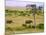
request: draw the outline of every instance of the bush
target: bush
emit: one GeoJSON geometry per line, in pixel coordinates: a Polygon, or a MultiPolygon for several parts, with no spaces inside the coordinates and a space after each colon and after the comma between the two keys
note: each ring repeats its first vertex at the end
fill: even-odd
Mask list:
{"type": "Polygon", "coordinates": [[[12,13],[6,13],[5,16],[12,16],[12,13]]]}
{"type": "Polygon", "coordinates": [[[6,11],[5,9],[5,13],[9,13],[9,12],[8,8],[6,11]]]}
{"type": "Polygon", "coordinates": [[[13,31],[13,29],[9,27],[7,27],[6,30],[13,31]]]}
{"type": "Polygon", "coordinates": [[[39,24],[37,27],[37,28],[42,29],[44,29],[44,24],[39,24]]]}
{"type": "Polygon", "coordinates": [[[31,25],[29,25],[28,28],[31,28],[31,25]]]}
{"type": "Polygon", "coordinates": [[[32,26],[32,28],[35,28],[35,26],[32,26]]]}
{"type": "Polygon", "coordinates": [[[22,24],[22,26],[26,27],[26,24],[22,24]]]}

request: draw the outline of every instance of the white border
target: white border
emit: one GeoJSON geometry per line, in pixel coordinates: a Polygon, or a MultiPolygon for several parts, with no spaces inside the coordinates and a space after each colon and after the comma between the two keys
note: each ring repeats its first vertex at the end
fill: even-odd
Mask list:
{"type": "MultiPolygon", "coordinates": [[[[0,35],[5,35],[5,10],[4,12],[5,8],[4,4],[5,6],[4,1],[6,0],[0,0],[0,35]]],[[[37,2],[44,2],[44,12],[45,10],[44,17],[44,21],[45,25],[44,23],[45,28],[44,33],[36,33],[24,34],[17,34],[20,35],[46,35],[46,0],[19,0],[21,1],[26,1],[37,2]]],[[[17,1],[18,1],[18,0],[17,0],[17,1]]]]}
{"type": "Polygon", "coordinates": [[[5,20],[4,11],[4,0],[0,0],[0,35],[4,35],[5,33],[5,22],[4,24],[5,20]]]}

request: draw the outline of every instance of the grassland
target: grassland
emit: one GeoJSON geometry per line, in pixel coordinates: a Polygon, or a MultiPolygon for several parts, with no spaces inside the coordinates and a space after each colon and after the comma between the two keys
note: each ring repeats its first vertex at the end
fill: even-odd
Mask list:
{"type": "MultiPolygon", "coordinates": [[[[28,15],[28,16],[25,16],[25,15],[23,16],[23,13],[21,15],[19,15],[18,11],[16,12],[11,10],[11,11],[6,11],[6,22],[8,20],[14,21],[12,23],[6,23],[6,26],[5,29],[6,29],[6,35],[12,35],[13,33],[26,33],[26,32],[29,33],[29,32],[31,33],[31,32],[43,32],[44,31],[44,15],[41,15],[41,14],[40,15],[38,15],[37,14],[35,16],[36,17],[36,31],[34,27],[29,27],[30,28],[22,26],[22,24],[25,24],[25,22],[26,20],[32,20],[33,22],[31,25],[34,26],[34,18],[32,14],[28,15]],[[43,24],[42,26],[41,25],[39,26],[39,24],[43,24]],[[17,14],[16,13],[17,13],[17,14]]],[[[26,12],[25,14],[27,14],[26,12]]],[[[23,11],[24,12],[25,10],[23,11]]],[[[44,14],[42,13],[42,14],[44,14]]],[[[19,12],[20,12],[20,11],[19,12]]],[[[29,13],[28,14],[29,14],[29,13]]]]}

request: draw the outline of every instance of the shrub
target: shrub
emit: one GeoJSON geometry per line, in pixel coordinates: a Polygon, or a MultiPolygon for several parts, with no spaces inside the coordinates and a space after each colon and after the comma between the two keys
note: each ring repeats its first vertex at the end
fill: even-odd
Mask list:
{"type": "Polygon", "coordinates": [[[7,30],[12,31],[14,30],[10,27],[7,27],[6,30],[9,31],[7,30]]]}
{"type": "Polygon", "coordinates": [[[22,24],[22,26],[26,27],[26,24],[22,24]]]}
{"type": "Polygon", "coordinates": [[[35,28],[35,26],[32,26],[32,28],[35,28]]]}
{"type": "Polygon", "coordinates": [[[30,14],[27,15],[30,16],[30,14]]]}
{"type": "Polygon", "coordinates": [[[12,16],[12,13],[6,13],[5,16],[12,16]]]}
{"type": "Polygon", "coordinates": [[[44,29],[44,24],[39,24],[37,27],[40,29],[44,29]]]}
{"type": "Polygon", "coordinates": [[[5,13],[8,13],[9,11],[10,10],[5,10],[5,13]]]}
{"type": "Polygon", "coordinates": [[[28,28],[31,28],[31,25],[29,25],[28,28]]]}

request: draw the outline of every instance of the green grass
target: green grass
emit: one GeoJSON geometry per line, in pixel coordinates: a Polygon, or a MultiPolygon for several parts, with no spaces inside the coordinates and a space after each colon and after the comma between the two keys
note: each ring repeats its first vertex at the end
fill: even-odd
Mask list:
{"type": "MultiPolygon", "coordinates": [[[[31,28],[35,29],[35,26],[30,26],[26,27],[22,26],[17,26],[19,27],[6,27],[6,32],[7,30],[12,31],[21,31],[27,29],[33,29],[31,28]]],[[[37,28],[40,29],[44,29],[44,24],[39,24],[36,26],[36,30],[37,28]]]]}
{"type": "MultiPolygon", "coordinates": [[[[25,12],[24,10],[21,14],[21,10],[20,12],[16,11],[15,13],[15,11],[13,12],[9,11],[11,12],[6,12],[6,19],[10,19],[14,22],[10,24],[7,24],[6,22],[6,34],[8,35],[12,33],[10,32],[16,31],[14,32],[18,31],[19,33],[19,31],[24,32],[35,32],[35,27],[33,23],[35,22],[32,23],[32,25],[26,26],[24,25],[23,27],[22,24],[24,24],[24,20],[28,20],[32,19],[30,20],[34,21],[34,18],[32,14],[31,15],[28,13],[23,13],[25,12]],[[16,12],[17,12],[17,13],[16,14],[16,12]],[[26,17],[26,15],[27,15],[27,16],[26,17]],[[16,18],[16,16],[17,16],[17,17],[16,18]],[[9,32],[9,33],[8,34],[8,32],[9,32]]],[[[43,20],[44,16],[38,15],[36,15],[36,32],[43,32],[44,30],[44,18],[43,20]]]]}
{"type": "Polygon", "coordinates": [[[31,32],[42,32],[44,31],[44,27],[43,29],[44,25],[45,24],[41,25],[43,24],[38,24],[36,27],[36,31],[35,31],[35,27],[34,29],[35,26],[30,27],[32,26],[27,27],[19,26],[14,27],[16,26],[10,26],[8,27],[7,25],[6,30],[6,35],[12,35],[10,34],[17,32],[15,33],[19,32],[18,33],[26,32],[24,33],[28,32],[32,33],[31,32]]]}

